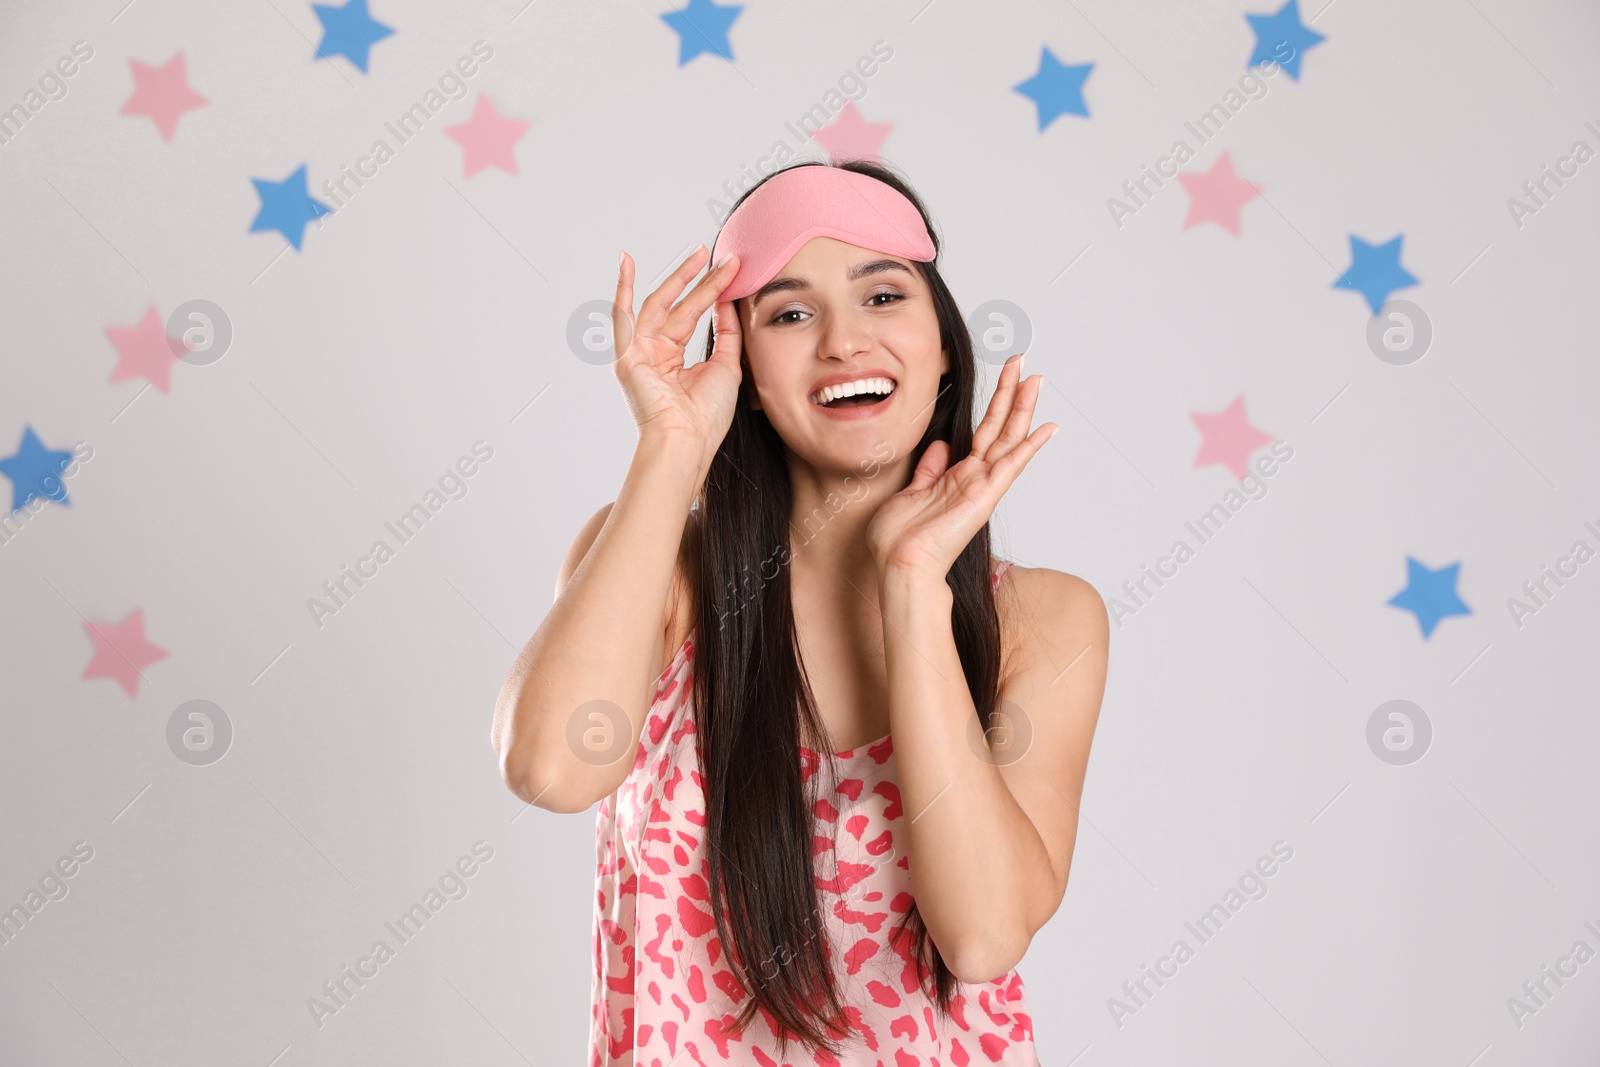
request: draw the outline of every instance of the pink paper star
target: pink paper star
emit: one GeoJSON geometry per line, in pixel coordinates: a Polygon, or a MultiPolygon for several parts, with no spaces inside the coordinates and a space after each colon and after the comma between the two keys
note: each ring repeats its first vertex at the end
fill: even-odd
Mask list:
{"type": "Polygon", "coordinates": [[[836,163],[849,159],[862,159],[879,163],[879,152],[884,141],[894,127],[894,123],[870,123],[865,120],[853,100],[846,102],[836,122],[815,132],[812,136],[828,151],[831,162],[836,163]]]}
{"type": "Polygon", "coordinates": [[[1189,211],[1184,225],[1186,229],[1207,221],[1216,223],[1236,236],[1240,234],[1239,213],[1243,205],[1261,194],[1255,185],[1236,176],[1228,153],[1223,152],[1209,171],[1198,174],[1181,173],[1177,176],[1190,197],[1189,211]]]}
{"type": "Polygon", "coordinates": [[[138,377],[144,377],[163,393],[169,393],[170,372],[177,356],[168,341],[164,327],[155,307],[151,306],[142,320],[133,327],[109,327],[104,331],[121,357],[111,376],[112,383],[138,377]]]}
{"type": "Polygon", "coordinates": [[[526,121],[501,117],[485,95],[480,94],[472,116],[467,122],[445,127],[443,132],[461,145],[464,150],[464,176],[469,179],[484,168],[492,165],[514,175],[519,173],[514,153],[514,146],[530,125],[526,121]]]}
{"type": "Polygon", "coordinates": [[[1274,440],[1272,436],[1249,424],[1244,407],[1244,396],[1242,392],[1229,406],[1218,414],[1192,412],[1191,417],[1202,435],[1202,443],[1193,465],[1195,469],[1212,464],[1220,464],[1232,471],[1236,478],[1242,478],[1248,470],[1250,453],[1259,446],[1274,440]]]}
{"type": "Polygon", "coordinates": [[[94,644],[95,654],[83,675],[83,679],[106,677],[114,678],[130,696],[136,696],[141,668],[168,656],[168,651],[151,643],[145,638],[142,609],[135,609],[116,625],[86,622],[85,628],[94,644]]]}
{"type": "Polygon", "coordinates": [[[128,115],[144,115],[153,119],[164,139],[170,143],[181,113],[207,105],[209,101],[192,90],[187,83],[184,54],[180,51],[159,68],[133,60],[129,62],[136,85],[135,90],[122,107],[120,113],[128,115]]]}

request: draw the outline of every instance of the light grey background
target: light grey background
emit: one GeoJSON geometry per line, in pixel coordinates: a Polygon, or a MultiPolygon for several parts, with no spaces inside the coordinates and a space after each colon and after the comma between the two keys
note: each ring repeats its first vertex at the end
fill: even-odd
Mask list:
{"type": "Polygon", "coordinates": [[[1188,198],[1173,182],[1119,229],[1105,203],[1246,72],[1249,3],[750,3],[732,28],[734,63],[704,54],[681,68],[663,5],[373,0],[373,14],[399,32],[373,47],[370,71],[310,58],[321,27],[299,0],[101,0],[0,8],[0,106],[10,106],[78,39],[96,55],[0,154],[1,455],[32,426],[52,449],[88,441],[95,455],[0,553],[4,746],[0,750],[0,905],[11,906],[78,840],[95,855],[0,953],[0,1061],[108,1066],[584,1063],[591,944],[593,818],[525,810],[499,782],[487,735],[494,696],[513,654],[548,609],[560,556],[582,520],[615,495],[636,438],[610,370],[578,359],[564,340],[572,309],[610,294],[620,246],[652,280],[717,229],[707,203],[780,142],[816,158],[787,128],[881,39],[894,48],[857,103],[869,121],[896,124],[883,150],[927,198],[945,241],[945,272],[963,308],[1006,298],[1031,318],[1030,368],[1048,375],[1038,418],[1062,424],[995,516],[1002,555],[1079,574],[1111,598],[1233,483],[1222,467],[1195,468],[1194,412],[1217,412],[1243,392],[1252,423],[1294,446],[1294,459],[1138,613],[1117,626],[1069,890],[1021,965],[1045,1064],[1591,1065],[1600,1046],[1600,962],[1590,962],[1519,1029],[1505,1002],[1600,924],[1595,646],[1600,562],[1591,562],[1519,629],[1505,603],[1600,520],[1595,323],[1600,161],[1592,161],[1519,229],[1505,202],[1600,121],[1600,8],[1573,2],[1310,0],[1302,13],[1329,40],[1304,54],[1301,81],[1278,75],[1186,169],[1208,168],[1222,149],[1268,196],[1243,208],[1243,235],[1182,226],[1188,198]],[[314,194],[480,38],[496,50],[469,87],[294,253],[276,233],[246,233],[258,206],[249,178],[280,179],[307,162],[314,194]],[[1366,303],[1331,284],[1349,264],[1349,234],[1377,243],[1398,234],[1436,337],[1420,363],[1389,367],[1366,348],[1366,303]],[[103,332],[200,297],[226,309],[236,338],[220,362],[174,368],[171,394],[108,378],[117,358],[103,332]],[[480,439],[494,457],[337,615],[315,626],[306,603],[480,439]],[[481,839],[494,858],[320,1030],[306,1004],[481,839]],[[1135,1015],[1116,1026],[1107,1005],[1280,839],[1294,858],[1135,1015]],[[119,108],[132,90],[128,59],[161,64],[180,48],[207,107],[184,115],[171,144],[119,108]],[[532,127],[515,149],[522,173],[461,176],[461,150],[436,128],[466,119],[479,92],[532,127]],[[85,619],[114,623],[137,607],[166,658],[147,667],[135,699],[107,679],[88,679],[85,619]],[[1459,593],[1472,608],[1423,639],[1413,616],[1384,603],[1403,587],[1408,553],[1433,567],[1461,562],[1459,593]],[[1092,62],[1086,118],[1064,115],[1043,132],[1015,85],[1037,71],[1041,44],[1067,63],[1092,62]],[[1435,733],[1422,761],[1390,767],[1366,747],[1367,717],[1394,697],[1423,706],[1435,733]],[[166,747],[168,715],[193,698],[216,702],[235,730],[225,759],[192,767],[166,747]]]}

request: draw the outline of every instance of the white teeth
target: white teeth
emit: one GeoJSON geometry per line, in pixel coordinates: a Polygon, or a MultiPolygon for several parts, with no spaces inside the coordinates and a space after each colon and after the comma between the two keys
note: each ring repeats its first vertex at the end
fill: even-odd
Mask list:
{"type": "Polygon", "coordinates": [[[885,377],[872,377],[825,387],[814,394],[816,402],[824,405],[836,399],[866,393],[885,395],[891,394],[895,387],[895,382],[885,377]]]}

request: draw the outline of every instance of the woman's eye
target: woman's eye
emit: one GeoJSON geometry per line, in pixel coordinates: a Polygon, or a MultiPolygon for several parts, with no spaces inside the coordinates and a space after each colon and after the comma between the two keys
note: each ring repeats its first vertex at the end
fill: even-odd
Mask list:
{"type": "MultiPolygon", "coordinates": [[[[906,295],[895,291],[885,290],[869,295],[868,300],[869,307],[881,307],[906,299],[906,295]],[[880,302],[880,298],[885,298],[880,302]]],[[[792,324],[797,322],[808,313],[801,309],[789,309],[773,316],[769,324],[778,325],[792,324]]]]}

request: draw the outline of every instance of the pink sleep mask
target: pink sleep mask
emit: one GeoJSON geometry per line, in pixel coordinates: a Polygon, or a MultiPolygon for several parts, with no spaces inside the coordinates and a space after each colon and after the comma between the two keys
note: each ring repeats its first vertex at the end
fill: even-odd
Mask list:
{"type": "Polygon", "coordinates": [[[710,263],[731,252],[740,257],[737,275],[718,298],[729,302],[752,294],[773,279],[796,252],[813,237],[825,236],[887,254],[924,262],[934,260],[937,251],[917,207],[896,189],[867,175],[827,165],[803,165],[781,171],[754,189],[728,217],[715,241],[710,263]]]}

